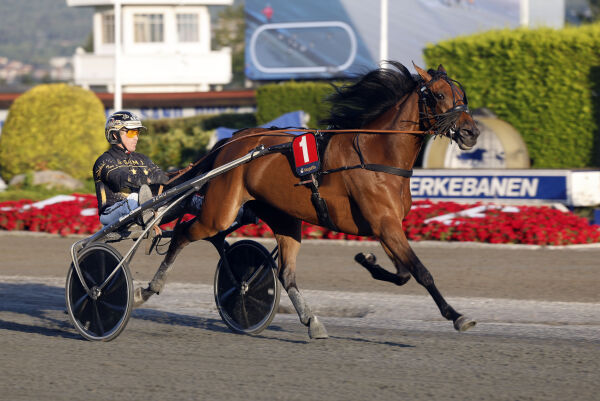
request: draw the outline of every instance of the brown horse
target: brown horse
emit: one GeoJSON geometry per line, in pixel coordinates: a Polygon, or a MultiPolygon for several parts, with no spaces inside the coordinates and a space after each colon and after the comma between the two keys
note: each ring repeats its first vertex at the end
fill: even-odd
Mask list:
{"type": "MultiPolygon", "coordinates": [[[[299,291],[295,280],[296,258],[301,244],[301,221],[329,226],[343,233],[377,237],[396,268],[395,275],[377,265],[372,256],[357,255],[357,260],[369,270],[374,278],[402,285],[413,276],[431,295],[445,318],[454,322],[454,327],[460,331],[468,330],[475,322],[456,312],[444,299],[436,287],[432,276],[411,249],[402,227],[402,221],[411,208],[410,177],[426,133],[447,135],[465,151],[476,144],[479,131],[468,111],[466,95],[459,83],[448,77],[443,67],[427,71],[415,66],[418,75],[412,76],[401,63],[389,62],[387,68],[380,68],[363,75],[355,84],[338,87],[329,100],[332,104],[331,115],[325,122],[335,132],[326,134],[328,141],[322,156],[322,169],[311,184],[298,185],[300,179],[295,175],[291,155],[285,152],[268,154],[212,179],[205,188],[205,200],[201,214],[189,224],[179,225],[165,258],[148,288],[135,290],[138,304],[163,288],[167,273],[180,250],[190,242],[211,237],[232,225],[240,207],[246,203],[273,231],[279,248],[279,277],[303,324],[308,326],[310,338],[326,338],[328,333],[312,312],[299,291]],[[318,201],[311,200],[315,193],[318,201]]],[[[213,168],[245,155],[259,145],[271,146],[291,142],[293,136],[284,132],[262,129],[247,129],[237,133],[214,153],[213,168]]]]}

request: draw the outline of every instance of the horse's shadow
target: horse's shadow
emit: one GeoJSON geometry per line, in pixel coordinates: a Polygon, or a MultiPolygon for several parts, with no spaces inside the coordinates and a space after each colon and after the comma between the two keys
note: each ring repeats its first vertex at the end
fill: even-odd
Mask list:
{"type": "Polygon", "coordinates": [[[164,311],[144,308],[132,310],[131,319],[135,319],[140,320],[169,325],[197,328],[210,331],[227,333],[231,333],[231,331],[227,329],[221,321],[217,319],[207,318],[164,311]]]}
{"type": "MultiPolygon", "coordinates": [[[[37,334],[54,337],[83,340],[72,325],[66,311],[64,288],[55,286],[37,283],[0,283],[0,330],[8,330],[17,332],[37,334]],[[11,314],[28,316],[38,323],[30,323],[31,319],[27,319],[29,323],[24,323],[18,318],[7,320],[5,316],[11,314]]],[[[220,319],[207,318],[145,308],[132,310],[129,324],[134,320],[146,321],[168,325],[197,328],[209,331],[233,334],[220,319]]],[[[306,342],[282,339],[262,335],[257,337],[267,339],[301,343],[306,342]]],[[[277,331],[286,331],[277,325],[271,325],[268,330],[277,331]]]]}
{"type": "MultiPolygon", "coordinates": [[[[0,330],[4,330],[70,339],[83,340],[72,325],[66,312],[64,296],[64,288],[60,287],[37,283],[0,283],[0,330]],[[27,324],[19,321],[18,315],[24,315],[34,319],[34,323],[29,318],[27,324]],[[5,320],[11,314],[17,316],[12,320],[5,320]]],[[[201,317],[145,308],[134,309],[130,319],[175,326],[198,328],[204,330],[234,335],[220,319],[201,317]]],[[[307,340],[298,340],[269,335],[268,332],[290,332],[286,328],[272,323],[266,331],[253,337],[290,343],[303,344],[311,342],[307,340]]],[[[332,336],[331,338],[372,343],[376,343],[401,347],[410,347],[409,345],[347,337],[338,337],[332,336]]]]}

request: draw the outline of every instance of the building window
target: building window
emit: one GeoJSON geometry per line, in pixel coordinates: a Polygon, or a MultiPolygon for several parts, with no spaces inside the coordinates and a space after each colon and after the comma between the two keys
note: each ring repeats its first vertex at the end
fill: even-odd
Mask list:
{"type": "Polygon", "coordinates": [[[199,22],[198,14],[177,14],[177,22],[178,38],[179,42],[198,42],[199,40],[198,26],[199,22]]]}
{"type": "Polygon", "coordinates": [[[163,42],[164,33],[163,14],[134,14],[134,42],[163,42]]]}
{"type": "Polygon", "coordinates": [[[115,43],[115,34],[114,13],[107,13],[102,15],[102,42],[106,44],[110,44],[115,43]]]}

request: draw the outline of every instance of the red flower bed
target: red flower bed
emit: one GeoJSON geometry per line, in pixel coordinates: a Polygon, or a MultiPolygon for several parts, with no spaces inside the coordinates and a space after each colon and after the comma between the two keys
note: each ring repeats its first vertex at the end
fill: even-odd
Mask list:
{"type": "Polygon", "coordinates": [[[99,230],[102,226],[99,221],[97,214],[82,215],[82,211],[86,209],[97,209],[97,201],[95,195],[79,194],[72,194],[75,199],[52,204],[41,208],[32,207],[34,201],[26,200],[4,202],[0,203],[0,229],[9,230],[22,230],[38,232],[45,232],[62,235],[77,234],[90,234],[99,230]]]}
{"type": "Polygon", "coordinates": [[[503,243],[547,245],[561,245],[595,243],[600,242],[600,226],[590,224],[588,220],[569,212],[565,212],[546,206],[515,206],[508,208],[515,211],[504,211],[498,206],[494,209],[485,210],[482,217],[472,217],[458,216],[448,221],[430,221],[426,223],[426,220],[450,213],[458,213],[484,205],[480,203],[467,205],[450,202],[440,202],[420,201],[414,203],[413,208],[402,224],[409,239],[417,241],[423,240],[470,241],[494,243],[503,243]]]}
{"type": "MultiPolygon", "coordinates": [[[[477,242],[552,245],[583,244],[600,242],[600,226],[589,224],[586,219],[569,212],[563,212],[547,206],[516,206],[505,208],[497,205],[471,204],[461,204],[450,202],[417,201],[402,224],[409,240],[472,241],[477,242]]],[[[73,194],[70,200],[33,208],[34,202],[28,200],[0,202],[0,230],[21,230],[46,232],[63,235],[76,234],[92,234],[101,228],[96,211],[97,203],[94,195],[73,194]]],[[[307,239],[331,239],[370,240],[370,238],[339,233],[324,228],[303,223],[302,236],[307,239]]],[[[259,224],[242,227],[232,235],[238,236],[263,237],[272,237],[272,231],[261,221],[259,224]]],[[[161,226],[167,229],[172,227],[174,223],[161,226]]]]}

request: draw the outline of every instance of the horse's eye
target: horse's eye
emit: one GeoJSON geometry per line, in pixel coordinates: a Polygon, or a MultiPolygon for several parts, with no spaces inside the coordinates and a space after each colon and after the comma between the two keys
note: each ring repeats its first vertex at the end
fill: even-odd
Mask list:
{"type": "Polygon", "coordinates": [[[436,93],[435,96],[437,99],[442,100],[444,99],[444,94],[442,93],[436,93]]]}

